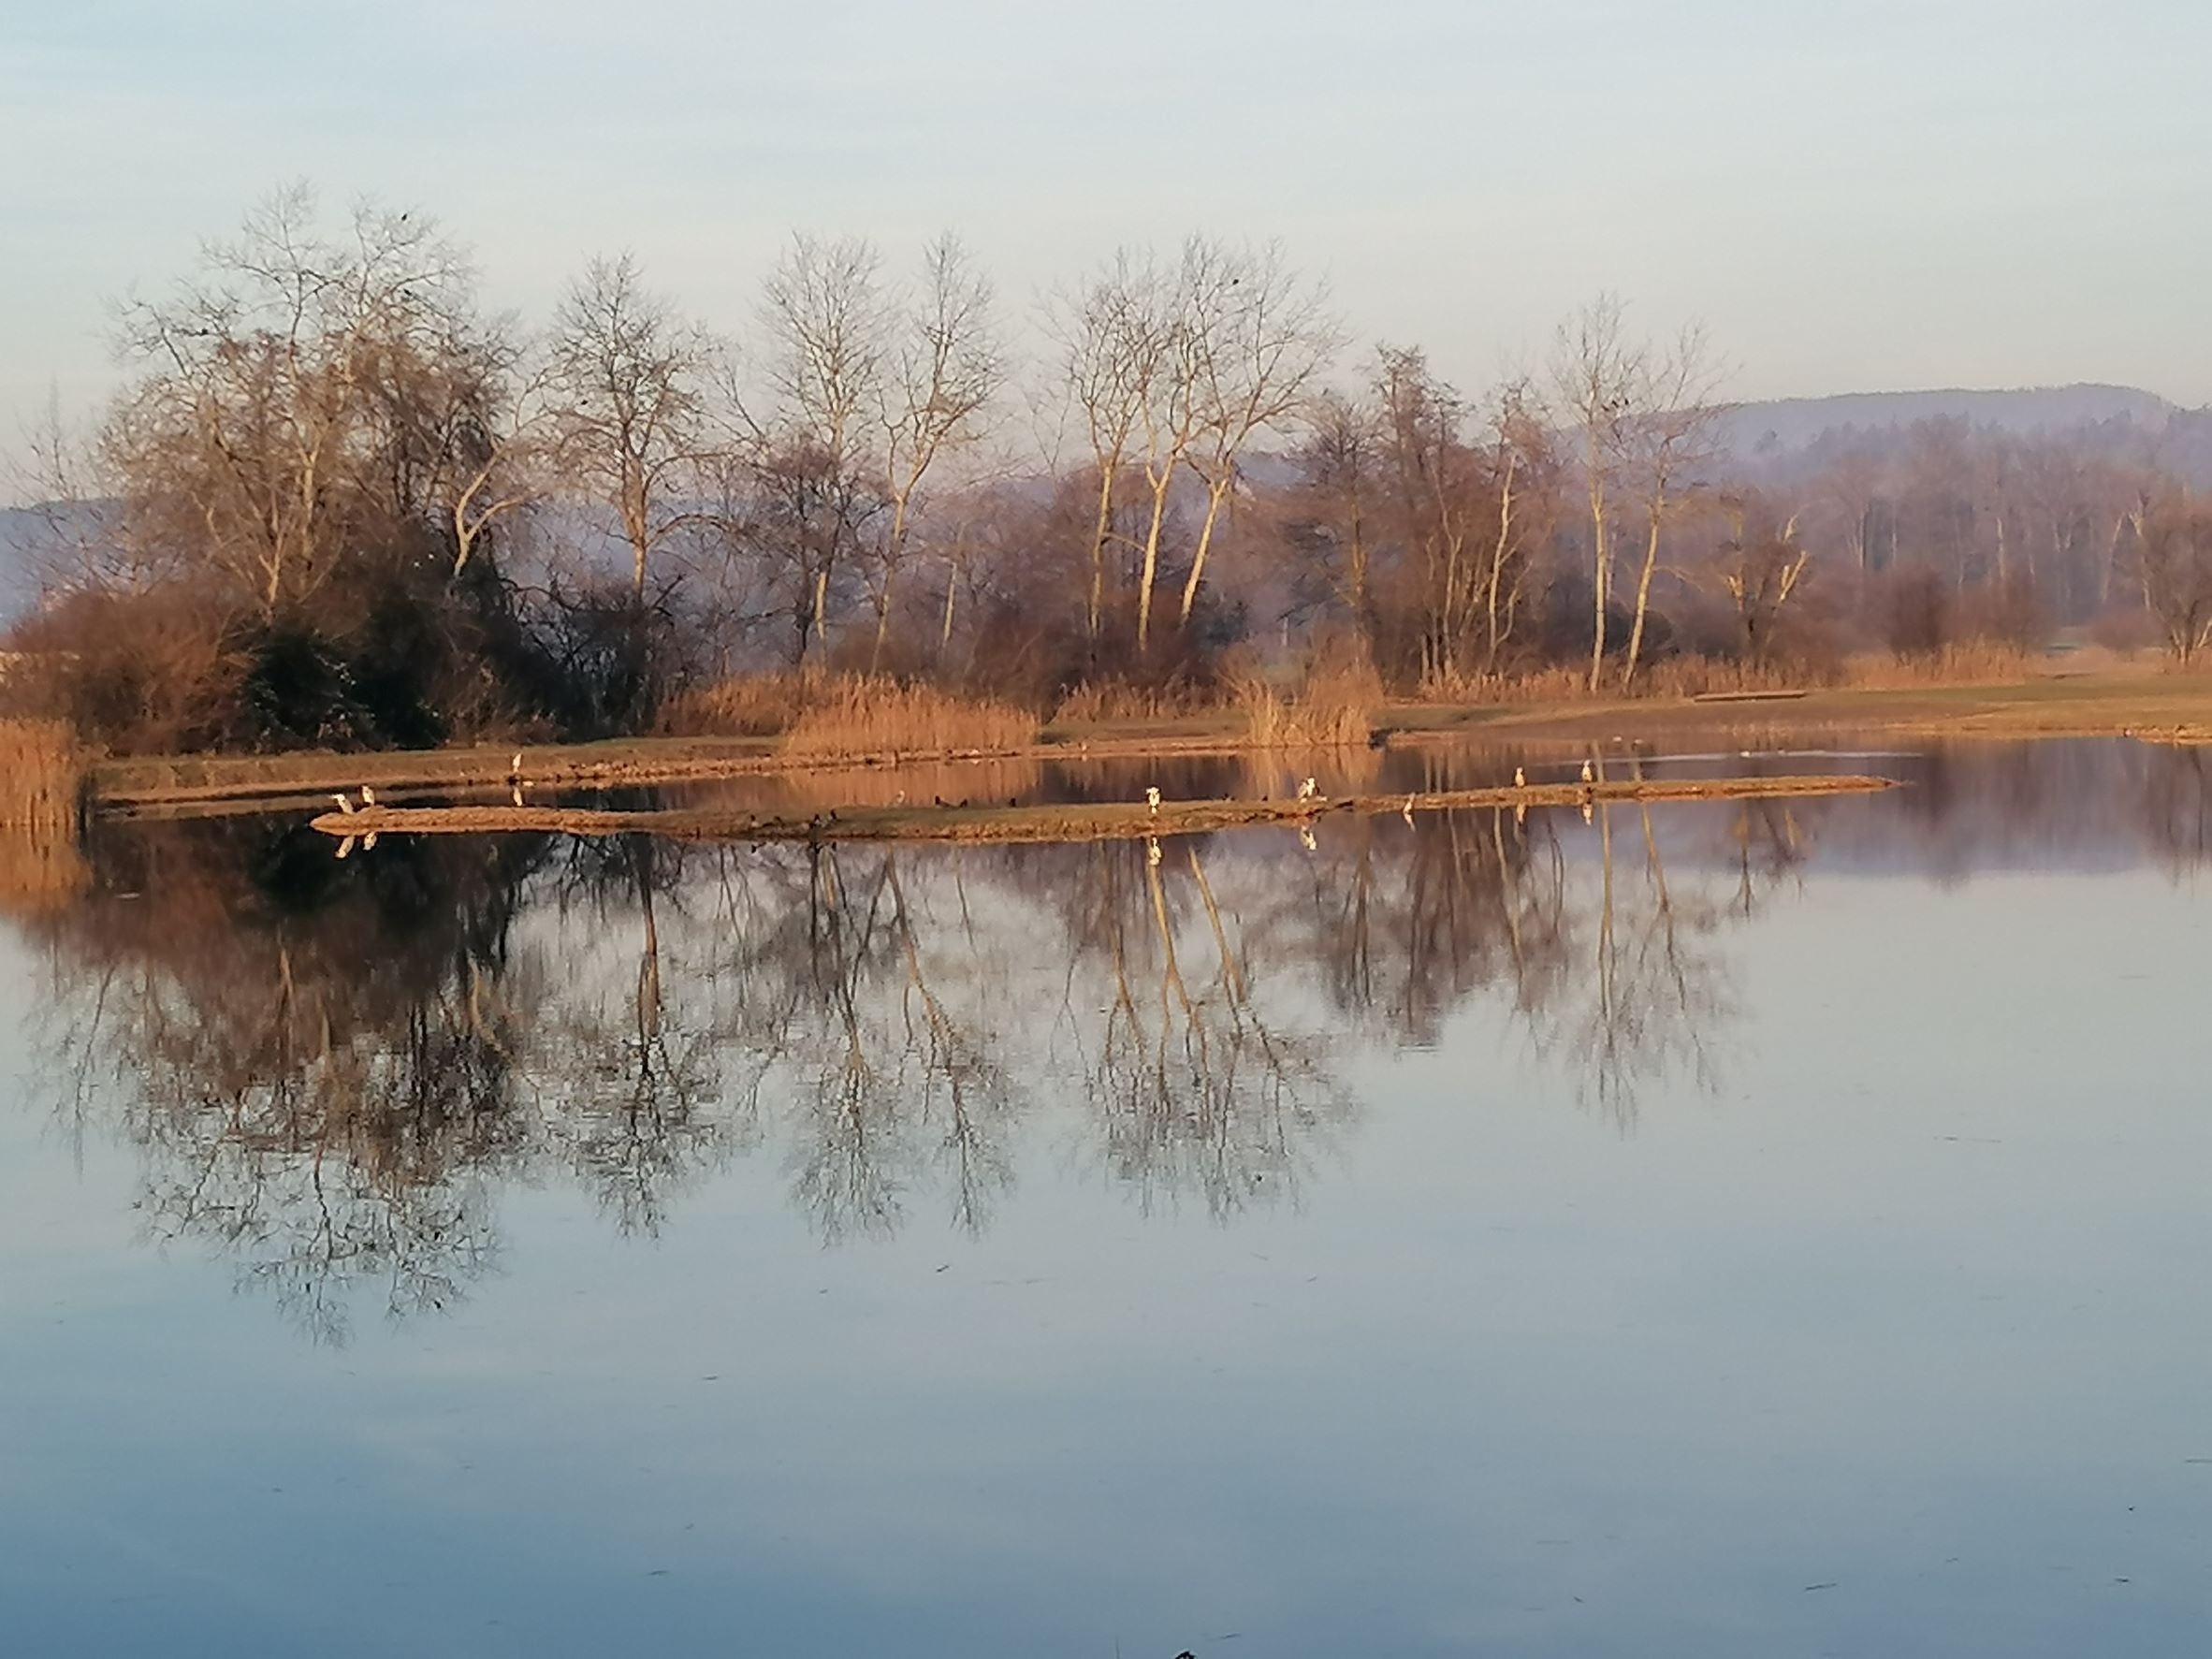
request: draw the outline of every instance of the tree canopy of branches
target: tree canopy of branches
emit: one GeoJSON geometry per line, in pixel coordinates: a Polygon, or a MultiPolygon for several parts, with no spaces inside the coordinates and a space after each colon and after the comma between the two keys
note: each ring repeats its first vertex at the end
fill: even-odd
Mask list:
{"type": "Polygon", "coordinates": [[[1202,683],[1351,651],[1399,691],[1472,695],[1540,671],[1630,691],[1678,653],[1809,675],[1857,649],[1929,653],[1970,634],[2033,646],[2054,626],[2140,626],[2185,662],[2211,643],[2203,546],[2185,486],[2212,468],[2212,416],[2018,435],[1954,419],[1842,430],[1786,451],[1731,429],[1719,353],[1696,324],[1646,339],[1609,293],[1571,313],[1539,371],[1465,386],[1416,342],[1353,350],[1326,294],[1277,247],[1191,235],[1168,255],[1129,247],[1041,298],[1034,354],[976,255],[949,233],[901,257],[861,237],[793,236],[734,331],[710,330],[623,255],[588,262],[539,329],[483,309],[472,259],[423,215],[364,204],[333,222],[298,188],[271,196],[174,288],[119,308],[125,387],[88,444],[55,430],[37,444],[53,527],[43,604],[11,642],[38,666],[10,686],[115,749],[438,743],[466,736],[642,732],[701,678],[777,670],[924,676],[1045,707],[1083,682],[1202,683]]]}

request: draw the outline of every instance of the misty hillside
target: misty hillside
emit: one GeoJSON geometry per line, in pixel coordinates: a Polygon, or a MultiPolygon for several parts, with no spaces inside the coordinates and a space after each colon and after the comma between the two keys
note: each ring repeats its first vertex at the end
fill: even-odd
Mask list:
{"type": "Polygon", "coordinates": [[[36,597],[36,585],[32,567],[34,547],[49,534],[49,521],[43,514],[28,508],[0,508],[0,626],[11,621],[30,607],[36,597]]]}
{"type": "Polygon", "coordinates": [[[2015,389],[1957,389],[1849,394],[1747,402],[1731,410],[1723,426],[1724,447],[1746,462],[1783,458],[1814,445],[1822,438],[1849,430],[1864,433],[1902,431],[1922,421],[1949,418],[2021,436],[2071,434],[2086,428],[2124,426],[2149,439],[2161,434],[2178,408],[2157,395],[2133,387],[2088,384],[2065,386],[2015,389]]]}

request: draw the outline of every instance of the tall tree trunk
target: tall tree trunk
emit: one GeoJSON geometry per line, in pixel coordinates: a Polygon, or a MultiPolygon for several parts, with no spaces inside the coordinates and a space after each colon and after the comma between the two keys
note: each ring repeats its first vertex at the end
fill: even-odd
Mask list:
{"type": "Polygon", "coordinates": [[[1100,469],[1100,486],[1091,546],[1091,569],[1086,618],[1087,635],[1095,654],[1101,625],[1104,555],[1111,531],[1113,499],[1116,468],[1103,464],[1100,469]]]}
{"type": "Polygon", "coordinates": [[[1192,611],[1211,542],[1227,493],[1227,485],[1210,483],[1207,511],[1196,546],[1192,566],[1184,587],[1180,607],[1179,627],[1186,627],[1192,611]]]}
{"type": "Polygon", "coordinates": [[[1602,499],[1594,492],[1593,503],[1594,624],[1589,688],[1594,693],[1600,686],[1607,634],[1607,608],[1608,594],[1608,564],[1605,510],[1602,499]]]}
{"type": "Polygon", "coordinates": [[[1152,509],[1143,553],[1136,639],[1138,652],[1141,657],[1147,649],[1153,589],[1157,572],[1158,553],[1166,503],[1166,489],[1156,486],[1152,509]]]}
{"type": "Polygon", "coordinates": [[[1654,574],[1664,511],[1664,499],[1655,497],[1649,520],[1647,543],[1638,575],[1632,629],[1627,648],[1622,684],[1624,691],[1630,688],[1639,664],[1641,646],[1645,633],[1649,595],[1654,574]]]}

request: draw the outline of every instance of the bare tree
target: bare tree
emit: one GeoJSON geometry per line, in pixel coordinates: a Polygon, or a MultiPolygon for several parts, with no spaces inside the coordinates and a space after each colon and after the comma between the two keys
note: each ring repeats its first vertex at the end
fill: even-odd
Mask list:
{"type": "Polygon", "coordinates": [[[1221,515],[1238,484],[1240,459],[1256,436],[1278,427],[1305,404],[1315,383],[1341,345],[1341,331],[1320,286],[1304,284],[1289,268],[1276,244],[1236,254],[1199,243],[1199,280],[1192,291],[1197,405],[1202,429],[1185,460],[1206,488],[1206,509],[1182,594],[1178,624],[1187,626],[1221,515]]]}
{"type": "Polygon", "coordinates": [[[1776,626],[1789,602],[1798,593],[1810,565],[1810,552],[1798,544],[1796,517],[1764,532],[1746,532],[1746,503],[1739,497],[1727,501],[1733,534],[1719,549],[1713,568],[1715,579],[1733,605],[1745,661],[1762,665],[1771,658],[1776,626]]]}
{"type": "Polygon", "coordinates": [[[2160,502],[2144,502],[2132,516],[2137,546],[2138,576],[2146,605],[2158,623],[2167,650],[2178,664],[2187,667],[2212,643],[2212,509],[2178,498],[2160,502]]]}
{"type": "Polygon", "coordinates": [[[424,219],[362,204],[340,236],[317,228],[313,194],[299,185],[275,195],[247,216],[239,239],[206,250],[203,275],[167,300],[128,302],[119,315],[119,348],[149,371],[121,404],[104,440],[109,459],[138,502],[135,533],[193,546],[193,558],[219,571],[264,618],[307,600],[362,546],[365,513],[391,521],[407,514],[408,441],[454,433],[425,432],[406,408],[401,386],[437,383],[448,402],[490,404],[501,365],[472,313],[473,275],[464,257],[424,219]]]}
{"type": "Polygon", "coordinates": [[[1046,322],[1060,350],[1060,372],[1070,402],[1084,429],[1096,473],[1096,506],[1087,549],[1086,633],[1095,657],[1102,628],[1106,559],[1113,541],[1116,491],[1133,445],[1157,365],[1155,321],[1158,278],[1151,261],[1122,250],[1073,292],[1055,294],[1046,304],[1046,322]]]}
{"type": "Polygon", "coordinates": [[[1594,692],[1600,682],[1607,642],[1607,615],[1610,593],[1609,491],[1621,467],[1637,386],[1646,373],[1643,354],[1625,339],[1623,306],[1618,297],[1607,292],[1584,307],[1558,329],[1550,371],[1555,397],[1579,438],[1585,499],[1591,529],[1594,628],[1589,685],[1594,692]]]}
{"type": "Polygon", "coordinates": [[[1371,588],[1380,500],[1383,439],[1377,412],[1371,400],[1330,389],[1316,397],[1307,415],[1307,438],[1296,455],[1299,481],[1292,497],[1290,538],[1311,565],[1311,574],[1363,636],[1373,636],[1375,622],[1371,588]]]}
{"type": "MultiPolygon", "coordinates": [[[[905,561],[918,494],[935,465],[951,451],[977,437],[985,411],[1004,382],[1005,369],[994,315],[994,292],[988,278],[977,270],[958,238],[947,232],[925,249],[920,289],[898,316],[880,401],[889,520],[877,561],[875,636],[871,662],[880,666],[890,618],[895,582],[905,561]]],[[[950,633],[950,585],[944,632],[950,633]]]]}
{"type": "Polygon", "coordinates": [[[703,330],[679,315],[666,299],[646,288],[634,259],[627,255],[594,259],[570,288],[558,312],[548,348],[548,384],[555,401],[551,414],[556,457],[569,478],[613,511],[633,558],[633,596],[643,603],[650,559],[687,517],[678,484],[702,453],[706,425],[705,388],[713,351],[703,330]]]}
{"type": "Polygon", "coordinates": [[[1498,388],[1490,415],[1492,478],[1497,502],[1495,531],[1480,581],[1485,644],[1484,669],[1489,674],[1497,674],[1519,618],[1536,521],[1552,493],[1550,443],[1536,394],[1526,380],[1516,378],[1498,388]]]}
{"type": "Polygon", "coordinates": [[[831,589],[840,571],[857,563],[882,497],[883,460],[875,448],[873,422],[883,411],[894,310],[882,285],[880,255],[865,238],[822,240],[798,233],[763,285],[758,319],[765,344],[765,370],[773,401],[766,417],[745,416],[756,444],[784,479],[805,478],[812,509],[793,517],[811,529],[798,550],[809,618],[799,657],[826,648],[831,589]]]}
{"type": "Polygon", "coordinates": [[[1631,475],[1641,496],[1647,532],[1637,581],[1632,626],[1622,674],[1623,691],[1632,684],[1640,661],[1652,583],[1659,559],[1662,532],[1694,471],[1709,461],[1711,437],[1722,410],[1714,396],[1722,375],[1701,325],[1683,327],[1671,346],[1656,356],[1639,350],[1636,355],[1639,370],[1629,385],[1631,406],[1622,429],[1631,475]]]}
{"type": "Polygon", "coordinates": [[[1148,650],[1154,591],[1157,579],[1170,492],[1207,420],[1201,399],[1205,341],[1232,280],[1227,259],[1218,245],[1196,235],[1186,240],[1173,271],[1156,274],[1143,290],[1150,304],[1138,317],[1137,350],[1145,369],[1142,378],[1145,393],[1138,407],[1142,466],[1150,499],[1141,555],[1135,646],[1140,658],[1148,650]]]}

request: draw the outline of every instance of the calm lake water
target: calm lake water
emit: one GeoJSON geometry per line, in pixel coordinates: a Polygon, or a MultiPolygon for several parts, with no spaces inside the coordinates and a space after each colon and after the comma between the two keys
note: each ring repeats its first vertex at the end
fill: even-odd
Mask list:
{"type": "MultiPolygon", "coordinates": [[[[1912,787],[1871,798],[1343,822],[1163,842],[1036,849],[730,849],[530,839],[385,843],[346,862],[284,822],[139,826],[101,835],[83,897],[0,928],[0,1651],[191,1654],[1376,1655],[2185,1654],[2212,1650],[2211,769],[2204,753],[2112,742],[1952,748],[1872,758],[1652,758],[1654,771],[1879,769],[1912,787]]],[[[1515,758],[1443,752],[1359,762],[1390,787],[1495,779],[1515,758]]],[[[996,778],[974,794],[1138,791],[1104,775],[996,778]]]]}

